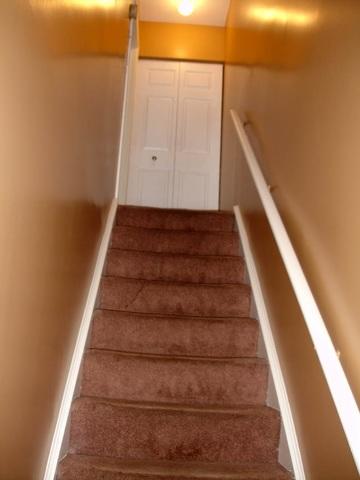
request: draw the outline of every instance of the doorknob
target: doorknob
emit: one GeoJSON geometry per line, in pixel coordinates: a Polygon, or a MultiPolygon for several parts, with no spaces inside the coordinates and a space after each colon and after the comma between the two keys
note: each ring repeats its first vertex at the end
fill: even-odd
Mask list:
{"type": "Polygon", "coordinates": [[[153,157],[152,155],[152,160],[155,162],[156,161],[158,157],[154,155],[153,157]]]}

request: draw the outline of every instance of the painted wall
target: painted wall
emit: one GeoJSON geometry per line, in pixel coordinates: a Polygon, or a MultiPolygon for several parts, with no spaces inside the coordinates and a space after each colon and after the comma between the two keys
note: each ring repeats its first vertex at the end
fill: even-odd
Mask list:
{"type": "Polygon", "coordinates": [[[200,25],[177,24],[153,22],[146,22],[140,21],[139,24],[140,29],[139,33],[140,39],[140,57],[153,58],[217,62],[223,62],[225,57],[225,28],[200,25]]]}
{"type": "Polygon", "coordinates": [[[42,477],[68,368],[105,219],[114,193],[121,111],[124,49],[117,47],[110,52],[103,46],[104,24],[114,22],[117,42],[127,38],[127,2],[119,2],[116,11],[65,9],[70,1],[52,2],[57,8],[46,10],[50,1],[0,1],[0,215],[2,226],[0,230],[0,456],[0,478],[8,480],[38,480],[42,477]],[[66,16],[70,24],[99,20],[97,26],[82,46],[70,43],[65,31],[51,36],[47,26],[66,16]]]}
{"type": "Polygon", "coordinates": [[[247,216],[247,221],[261,274],[295,417],[308,479],[347,480],[358,478],[356,470],[312,346],[295,301],[246,168],[242,163],[228,116],[229,107],[244,112],[251,121],[250,133],[269,184],[275,186],[273,193],[315,295],[356,397],[360,400],[360,358],[359,354],[360,324],[360,299],[358,292],[360,277],[358,246],[360,242],[359,190],[357,185],[360,172],[360,138],[358,132],[360,121],[360,65],[358,59],[360,44],[360,4],[355,0],[295,0],[290,4],[284,0],[269,0],[259,3],[254,0],[233,0],[227,26],[225,82],[224,137],[222,180],[222,207],[227,208],[238,202],[247,216]]]}

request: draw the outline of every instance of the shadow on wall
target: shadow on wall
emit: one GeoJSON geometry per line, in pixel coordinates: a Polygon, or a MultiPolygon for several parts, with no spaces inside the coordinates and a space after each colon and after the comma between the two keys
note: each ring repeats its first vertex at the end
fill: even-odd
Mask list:
{"type": "Polygon", "coordinates": [[[0,397],[0,478],[11,480],[41,479],[53,431],[65,379],[82,313],[98,246],[110,203],[114,195],[119,136],[125,44],[128,27],[126,2],[118,2],[116,11],[85,11],[67,8],[69,1],[50,2],[31,0],[0,2],[0,151],[1,165],[0,188],[0,211],[2,222],[0,234],[0,342],[0,397]],[[110,22],[113,26],[109,35],[104,33],[110,22]],[[58,9],[45,10],[51,2],[58,9]]]}

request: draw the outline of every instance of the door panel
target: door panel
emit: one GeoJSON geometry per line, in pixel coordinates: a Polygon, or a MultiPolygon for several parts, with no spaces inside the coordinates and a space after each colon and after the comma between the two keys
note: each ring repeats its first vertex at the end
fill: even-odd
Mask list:
{"type": "Polygon", "coordinates": [[[177,62],[146,61],[139,61],[137,73],[134,121],[132,136],[130,166],[127,199],[127,204],[162,207],[172,207],[175,146],[176,118],[177,113],[179,66],[177,62]]]}
{"type": "Polygon", "coordinates": [[[210,146],[209,129],[211,120],[210,115],[210,103],[208,100],[188,99],[190,98],[184,100],[181,108],[183,108],[183,119],[180,145],[180,149],[183,153],[204,154],[210,154],[210,146]]]}
{"type": "Polygon", "coordinates": [[[127,203],[137,205],[165,207],[205,209],[218,209],[220,157],[221,116],[222,94],[222,65],[141,60],[137,74],[136,99],[128,187],[127,203]]]}
{"type": "Polygon", "coordinates": [[[208,64],[181,63],[180,68],[179,105],[175,159],[174,206],[179,208],[218,209],[220,158],[222,87],[222,65],[208,64]]]}
{"type": "Polygon", "coordinates": [[[195,88],[210,89],[212,84],[212,72],[204,72],[197,70],[193,69],[193,70],[184,72],[184,86],[187,88],[195,88]]]}
{"type": "Polygon", "coordinates": [[[161,208],[168,204],[170,177],[170,172],[157,170],[149,170],[141,169],[138,174],[137,200],[136,204],[139,205],[157,207],[161,208]]]}
{"type": "Polygon", "coordinates": [[[144,149],[149,150],[160,150],[168,152],[171,147],[172,136],[171,121],[172,117],[174,114],[174,99],[157,97],[148,97],[147,104],[147,109],[145,119],[145,130],[144,149]],[[154,121],[155,118],[158,121],[154,121]]]}
{"type": "Polygon", "coordinates": [[[192,173],[182,172],[177,172],[176,179],[177,183],[176,187],[180,198],[182,199],[181,208],[190,209],[197,209],[201,210],[204,209],[204,205],[207,205],[209,201],[208,196],[208,186],[209,184],[208,175],[191,172],[192,173]]]}

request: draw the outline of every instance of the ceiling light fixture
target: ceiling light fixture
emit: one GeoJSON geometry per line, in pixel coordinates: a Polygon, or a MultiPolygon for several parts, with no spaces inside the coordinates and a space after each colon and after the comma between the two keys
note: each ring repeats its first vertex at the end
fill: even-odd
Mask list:
{"type": "Polygon", "coordinates": [[[194,10],[193,0],[182,0],[178,7],[178,11],[180,14],[184,16],[188,16],[192,14],[194,10]]]}

